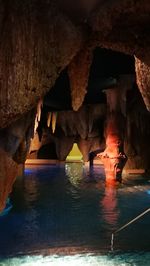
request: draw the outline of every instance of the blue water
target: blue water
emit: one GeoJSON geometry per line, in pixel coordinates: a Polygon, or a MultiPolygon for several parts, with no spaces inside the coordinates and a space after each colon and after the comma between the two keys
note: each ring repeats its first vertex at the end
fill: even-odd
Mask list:
{"type": "Polygon", "coordinates": [[[145,210],[150,207],[150,179],[137,176],[125,177],[123,183],[116,188],[105,186],[104,169],[100,166],[95,166],[90,170],[79,163],[69,163],[64,166],[50,166],[34,168],[27,168],[23,178],[19,177],[16,181],[10,199],[13,206],[12,210],[6,215],[0,218],[0,266],[5,265],[63,265],[79,266],[82,265],[125,265],[150,265],[150,232],[149,228],[150,220],[150,212],[142,218],[119,233],[115,235],[114,244],[114,252],[110,252],[111,234],[121,226],[145,210]]]}

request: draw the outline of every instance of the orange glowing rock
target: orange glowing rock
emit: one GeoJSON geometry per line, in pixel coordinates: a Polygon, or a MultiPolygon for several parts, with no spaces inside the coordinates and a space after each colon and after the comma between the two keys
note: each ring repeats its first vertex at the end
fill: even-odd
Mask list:
{"type": "Polygon", "coordinates": [[[12,190],[12,187],[17,175],[18,165],[14,161],[4,150],[0,149],[0,211],[1,211],[5,208],[6,202],[7,199],[9,195],[12,190]]]}
{"type": "Polygon", "coordinates": [[[121,105],[120,96],[118,88],[112,88],[114,89],[109,89],[106,91],[107,101],[108,110],[107,115],[107,119],[105,129],[106,148],[104,152],[97,155],[97,156],[101,158],[101,160],[104,165],[106,177],[106,182],[109,183],[114,184],[112,183],[118,181],[120,182],[122,178],[122,171],[124,167],[127,160],[127,158],[124,152],[123,147],[124,136],[125,120],[124,116],[122,113],[121,105]]]}

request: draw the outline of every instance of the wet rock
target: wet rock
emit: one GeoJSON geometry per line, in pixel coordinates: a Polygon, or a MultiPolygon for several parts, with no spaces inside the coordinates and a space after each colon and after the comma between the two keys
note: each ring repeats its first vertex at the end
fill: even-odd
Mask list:
{"type": "MultiPolygon", "coordinates": [[[[112,88],[114,89],[110,89],[106,90],[107,100],[107,104],[108,108],[107,115],[105,130],[106,148],[102,153],[98,154],[98,155],[101,159],[101,160],[104,165],[106,177],[106,181],[109,182],[121,181],[122,177],[122,171],[124,167],[127,160],[127,158],[125,154],[123,149],[124,145],[125,125],[125,120],[123,115],[121,111],[122,110],[121,106],[121,102],[123,102],[119,99],[123,99],[120,95],[120,90],[117,88],[112,88]]],[[[121,93],[124,93],[123,89],[121,93]]]]}
{"type": "Polygon", "coordinates": [[[12,187],[15,180],[17,174],[17,170],[18,168],[17,164],[11,157],[8,153],[1,149],[0,150],[0,210],[1,212],[4,208],[6,203],[6,201],[9,195],[12,190],[12,187]]]}

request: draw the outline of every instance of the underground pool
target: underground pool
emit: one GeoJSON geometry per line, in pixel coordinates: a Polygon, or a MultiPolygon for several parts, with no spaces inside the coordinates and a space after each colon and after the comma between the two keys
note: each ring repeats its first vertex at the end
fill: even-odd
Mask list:
{"type": "Polygon", "coordinates": [[[134,175],[123,176],[123,182],[116,187],[106,185],[105,181],[104,168],[100,165],[95,165],[90,169],[81,163],[67,163],[63,165],[39,166],[38,167],[30,166],[26,167],[24,177],[18,177],[14,185],[9,201],[11,202],[12,208],[4,215],[0,216],[0,266],[11,265],[19,265],[30,266],[35,265],[66,266],[95,266],[100,265],[107,266],[111,265],[126,266],[131,265],[138,266],[145,265],[150,265],[150,229],[149,231],[150,212],[145,215],[119,232],[114,235],[113,250],[111,250],[111,235],[129,221],[133,219],[150,207],[150,178],[142,176],[134,175]]]}

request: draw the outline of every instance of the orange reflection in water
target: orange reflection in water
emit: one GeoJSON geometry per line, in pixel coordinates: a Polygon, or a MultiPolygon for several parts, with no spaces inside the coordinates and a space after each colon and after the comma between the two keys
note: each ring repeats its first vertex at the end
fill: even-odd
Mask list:
{"type": "Polygon", "coordinates": [[[102,199],[101,204],[103,216],[104,221],[109,225],[110,225],[114,228],[112,229],[116,229],[118,221],[119,215],[119,211],[117,205],[118,207],[117,195],[117,191],[116,187],[106,183],[105,192],[104,198],[102,199]]]}

